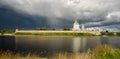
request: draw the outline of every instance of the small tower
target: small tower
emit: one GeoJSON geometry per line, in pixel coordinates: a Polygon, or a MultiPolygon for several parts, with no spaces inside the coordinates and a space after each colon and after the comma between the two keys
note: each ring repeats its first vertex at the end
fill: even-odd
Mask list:
{"type": "Polygon", "coordinates": [[[80,26],[77,20],[75,20],[73,26],[73,30],[80,30],[80,26]]]}
{"type": "Polygon", "coordinates": [[[81,26],[81,30],[84,31],[85,29],[85,27],[83,23],[81,26]]]}
{"type": "Polygon", "coordinates": [[[17,29],[14,31],[17,32],[19,30],[17,29]]]}

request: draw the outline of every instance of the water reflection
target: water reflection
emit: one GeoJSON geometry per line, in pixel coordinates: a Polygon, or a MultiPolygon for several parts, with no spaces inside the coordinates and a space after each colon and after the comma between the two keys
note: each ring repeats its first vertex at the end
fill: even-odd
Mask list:
{"type": "Polygon", "coordinates": [[[12,36],[0,36],[0,50],[9,50],[18,52],[22,54],[26,54],[30,53],[41,54],[45,56],[47,56],[55,53],[64,52],[84,52],[88,50],[88,49],[92,49],[99,45],[104,44],[109,44],[115,47],[116,47],[120,48],[120,37],[48,37],[32,36],[14,36],[16,37],[12,36]]]}
{"type": "Polygon", "coordinates": [[[43,53],[45,53],[45,55],[48,54],[56,53],[63,52],[67,52],[73,50],[71,49],[72,43],[72,39],[73,41],[72,37],[42,37],[36,36],[30,37],[24,36],[20,37],[22,36],[18,36],[17,35],[16,40],[17,51],[21,51],[25,53],[30,53],[28,52],[33,53],[34,53],[34,52],[38,54],[42,52],[43,53]]]}
{"type": "Polygon", "coordinates": [[[78,52],[80,48],[81,40],[80,38],[74,38],[73,43],[73,50],[74,52],[78,52]]]}
{"type": "Polygon", "coordinates": [[[84,38],[77,37],[73,38],[73,52],[79,52],[82,48],[82,50],[85,49],[86,43],[86,39],[84,38]]]}
{"type": "Polygon", "coordinates": [[[115,47],[120,48],[120,37],[111,37],[107,38],[110,40],[108,40],[109,44],[110,44],[115,47]]]}
{"type": "Polygon", "coordinates": [[[73,52],[83,52],[89,50],[87,49],[91,49],[101,44],[100,39],[100,37],[74,37],[73,40],[73,45],[72,49],[73,47],[73,52]]]}
{"type": "Polygon", "coordinates": [[[14,51],[16,46],[15,39],[15,37],[13,36],[0,36],[0,50],[9,50],[14,51]]]}
{"type": "Polygon", "coordinates": [[[102,45],[107,44],[109,44],[109,38],[107,37],[101,37],[101,43],[102,45]]]}

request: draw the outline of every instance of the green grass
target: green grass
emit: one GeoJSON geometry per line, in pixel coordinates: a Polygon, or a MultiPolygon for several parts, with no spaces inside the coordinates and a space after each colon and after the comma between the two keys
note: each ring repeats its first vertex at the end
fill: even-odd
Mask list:
{"type": "Polygon", "coordinates": [[[106,45],[101,45],[97,47],[92,50],[88,50],[87,53],[75,53],[71,54],[67,53],[61,53],[57,54],[50,58],[53,59],[120,59],[120,49],[114,48],[112,46],[106,45]]]}
{"type": "Polygon", "coordinates": [[[93,34],[85,33],[15,33],[15,35],[34,35],[47,36],[95,36],[93,34]]]}
{"type": "Polygon", "coordinates": [[[119,59],[120,57],[120,49],[114,48],[113,47],[108,45],[103,45],[105,46],[100,46],[95,48],[92,53],[93,53],[93,56],[97,59],[119,59]]]}
{"type": "Polygon", "coordinates": [[[25,56],[24,57],[19,54],[14,54],[13,52],[7,51],[5,52],[1,51],[0,54],[0,59],[48,59],[46,58],[39,57],[35,55],[31,55],[29,54],[25,56]]]}
{"type": "MultiPolygon", "coordinates": [[[[107,45],[101,45],[99,46],[98,46],[95,48],[91,50],[86,51],[88,52],[80,53],[62,53],[56,54],[48,58],[51,59],[120,59],[120,49],[112,47],[113,46],[107,45]]],[[[47,58],[42,58],[35,55],[31,55],[29,54],[25,56],[24,57],[19,54],[14,54],[14,53],[9,51],[3,52],[1,50],[0,55],[0,59],[49,59],[47,58]]]]}
{"type": "Polygon", "coordinates": [[[101,35],[105,35],[112,36],[120,36],[120,32],[101,32],[101,35]]]}

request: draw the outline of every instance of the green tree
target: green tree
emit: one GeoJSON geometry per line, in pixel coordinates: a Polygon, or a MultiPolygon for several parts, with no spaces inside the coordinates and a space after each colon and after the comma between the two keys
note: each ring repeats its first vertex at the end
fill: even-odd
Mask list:
{"type": "Polygon", "coordinates": [[[49,30],[45,27],[41,27],[40,30],[49,30]]]}
{"type": "Polygon", "coordinates": [[[4,35],[5,31],[6,30],[0,30],[1,35],[4,35]]]}
{"type": "Polygon", "coordinates": [[[57,30],[54,28],[50,29],[53,30],[57,30]]]}
{"type": "Polygon", "coordinates": [[[3,36],[4,33],[14,33],[15,31],[16,30],[7,29],[3,29],[5,30],[0,30],[0,32],[3,36]]]}
{"type": "Polygon", "coordinates": [[[108,33],[110,31],[107,30],[104,32],[108,33]]]}
{"type": "Polygon", "coordinates": [[[63,28],[63,30],[70,30],[70,28],[63,28]]]}

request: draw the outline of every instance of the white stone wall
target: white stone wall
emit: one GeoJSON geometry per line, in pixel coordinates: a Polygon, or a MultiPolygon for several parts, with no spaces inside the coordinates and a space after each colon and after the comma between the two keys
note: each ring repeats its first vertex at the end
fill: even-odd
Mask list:
{"type": "Polygon", "coordinates": [[[16,33],[88,33],[98,35],[102,34],[99,32],[101,31],[59,31],[53,30],[55,31],[49,30],[17,30],[16,33]]]}

